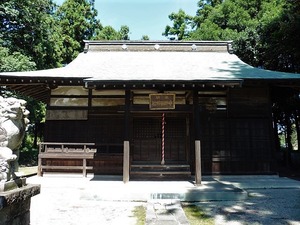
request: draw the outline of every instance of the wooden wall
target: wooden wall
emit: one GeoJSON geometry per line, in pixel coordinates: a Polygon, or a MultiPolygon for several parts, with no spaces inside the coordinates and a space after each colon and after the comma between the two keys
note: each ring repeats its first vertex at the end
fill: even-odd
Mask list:
{"type": "MultiPolygon", "coordinates": [[[[46,122],[45,140],[48,142],[56,142],[95,143],[97,150],[93,160],[88,160],[87,165],[95,168],[91,172],[98,174],[122,174],[123,154],[123,136],[124,132],[123,128],[124,120],[122,116],[94,116],[86,120],[66,120],[68,121],[60,120],[51,120],[46,122]]],[[[64,165],[77,166],[83,163],[79,160],[63,160],[48,160],[46,165],[64,165]]]]}
{"type": "MultiPolygon", "coordinates": [[[[216,95],[209,99],[210,92],[200,93],[199,103],[201,108],[200,113],[201,146],[202,150],[202,169],[204,174],[249,174],[270,173],[274,171],[275,161],[274,162],[273,134],[271,124],[271,106],[269,100],[269,91],[268,87],[244,87],[229,89],[227,92],[223,90],[220,96],[216,95]],[[222,99],[215,108],[216,98],[222,99]]],[[[87,119],[77,120],[50,120],[45,123],[45,141],[52,142],[91,142],[96,144],[97,150],[94,160],[88,162],[88,165],[95,167],[93,172],[101,174],[122,174],[122,162],[124,134],[124,116],[122,112],[118,113],[120,109],[111,107],[103,109],[101,107],[88,109],[88,114],[87,119]]],[[[186,105],[190,112],[187,112],[182,119],[182,127],[174,127],[169,131],[176,135],[172,129],[181,129],[177,132],[182,132],[186,127],[186,121],[189,121],[190,139],[186,140],[186,152],[189,153],[186,158],[191,164],[192,171],[194,171],[194,152],[193,145],[194,141],[193,132],[194,128],[192,112],[192,105],[186,105]]],[[[134,133],[133,125],[131,125],[131,138],[136,135],[136,141],[140,141],[139,134],[134,133]]],[[[145,160],[141,155],[131,155],[141,160],[145,160]]],[[[153,112],[147,111],[148,115],[152,115],[153,112]]],[[[132,113],[131,121],[134,121],[132,113]]],[[[174,139],[170,143],[175,144],[174,139]]],[[[158,128],[160,124],[158,120],[158,128]]],[[[174,149],[174,145],[170,148],[174,149]]],[[[64,162],[67,164],[72,162],[64,162]]]]}
{"type": "Polygon", "coordinates": [[[268,88],[242,88],[240,89],[231,89],[228,94],[228,105],[226,111],[216,111],[212,112],[203,108],[200,114],[201,122],[201,130],[203,166],[203,172],[206,174],[246,174],[269,173],[274,172],[274,153],[271,122],[271,115],[268,88]]]}

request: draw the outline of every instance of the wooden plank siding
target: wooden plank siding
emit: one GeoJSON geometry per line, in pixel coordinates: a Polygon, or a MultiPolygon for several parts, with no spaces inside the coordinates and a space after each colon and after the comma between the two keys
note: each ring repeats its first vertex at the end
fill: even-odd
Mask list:
{"type": "MultiPolygon", "coordinates": [[[[274,159],[271,116],[268,87],[244,87],[240,88],[229,88],[220,92],[215,91],[213,95],[211,90],[199,92],[199,128],[202,154],[202,170],[204,174],[249,174],[270,173],[274,171],[274,159]],[[218,98],[222,100],[219,108],[214,106],[218,98]]],[[[45,126],[45,141],[52,142],[89,142],[94,143],[97,150],[93,159],[87,161],[87,165],[94,168],[90,171],[99,174],[122,174],[123,156],[123,147],[125,123],[124,106],[106,106],[96,107],[88,106],[87,119],[75,120],[47,120],[45,126]]],[[[161,156],[161,112],[152,112],[147,104],[131,105],[129,116],[129,134],[131,161],[159,161],[161,156]]],[[[192,105],[187,103],[183,105],[176,105],[176,109],[166,112],[166,129],[165,133],[166,157],[174,161],[182,160],[190,164],[192,173],[195,171],[194,152],[195,130],[193,118],[194,111],[192,105]]],[[[48,159],[47,164],[51,165],[56,164],[75,166],[79,165],[79,161],[68,159],[59,159],[55,161],[48,159]]],[[[60,110],[61,107],[50,107],[51,110],[60,110]]],[[[73,106],[72,110],[82,110],[82,108],[73,106]]],[[[91,95],[88,100],[91,102],[91,95]]],[[[187,95],[190,99],[192,95],[187,95]]]]}
{"type": "Polygon", "coordinates": [[[207,111],[204,107],[200,113],[201,122],[202,157],[204,174],[246,174],[273,173],[275,165],[272,138],[269,97],[268,94],[268,88],[244,88],[240,89],[234,89],[230,90],[228,98],[228,106],[227,111],[213,112],[207,111]]]}
{"type": "Polygon", "coordinates": [[[42,142],[39,144],[38,167],[38,175],[42,176],[44,172],[49,170],[52,171],[59,171],[63,170],[76,171],[82,171],[84,178],[87,174],[87,169],[91,169],[91,167],[87,166],[87,159],[93,159],[96,150],[94,147],[93,149],[94,143],[69,143],[63,142],[65,143],[51,142],[42,142]],[[73,160],[71,165],[64,161],[73,160]]]}
{"type": "MultiPolygon", "coordinates": [[[[46,122],[46,128],[45,139],[48,142],[90,142],[95,143],[95,147],[97,150],[93,159],[87,160],[87,166],[93,168],[92,170],[88,170],[88,172],[92,172],[96,174],[122,174],[123,138],[123,118],[119,116],[92,116],[89,120],[81,121],[71,121],[52,120],[46,122]]],[[[60,165],[79,166],[80,161],[72,159],[44,159],[46,165],[60,165]]]]}

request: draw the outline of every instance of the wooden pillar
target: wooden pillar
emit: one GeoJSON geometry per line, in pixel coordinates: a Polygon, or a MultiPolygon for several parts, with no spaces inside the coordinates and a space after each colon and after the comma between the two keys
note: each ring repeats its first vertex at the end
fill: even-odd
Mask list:
{"type": "Polygon", "coordinates": [[[195,140],[195,181],[196,185],[201,185],[202,178],[201,163],[201,149],[200,140],[195,140]]]}
{"type": "Polygon", "coordinates": [[[123,158],[123,182],[125,183],[129,182],[130,174],[130,154],[129,141],[124,141],[124,145],[123,158]]]}
{"type": "Polygon", "coordinates": [[[83,177],[87,177],[87,167],[86,169],[87,165],[87,162],[85,158],[83,160],[83,177]]]}
{"type": "Polygon", "coordinates": [[[196,90],[194,90],[193,97],[194,116],[195,135],[195,181],[196,185],[201,185],[202,174],[201,167],[201,155],[200,128],[200,118],[199,112],[200,114],[199,106],[198,95],[198,91],[196,90]]]}
{"type": "Polygon", "coordinates": [[[125,183],[129,182],[130,176],[130,151],[129,132],[130,108],[130,90],[126,90],[125,93],[125,103],[124,122],[124,136],[123,155],[123,182],[125,183]]]}
{"type": "Polygon", "coordinates": [[[39,143],[39,148],[38,163],[38,168],[37,175],[39,176],[43,176],[42,169],[42,160],[40,156],[40,154],[42,151],[42,145],[43,144],[39,143]]]}

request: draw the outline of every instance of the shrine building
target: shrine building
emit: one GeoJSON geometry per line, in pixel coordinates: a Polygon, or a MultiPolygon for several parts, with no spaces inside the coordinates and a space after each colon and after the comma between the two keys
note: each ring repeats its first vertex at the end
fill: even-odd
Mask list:
{"type": "Polygon", "coordinates": [[[300,87],[300,75],[266,70],[255,68],[241,61],[232,51],[231,42],[219,41],[86,41],[84,50],[74,61],[62,68],[37,71],[0,73],[0,85],[40,100],[47,104],[47,111],[43,142],[40,146],[39,174],[49,171],[81,171],[85,174],[89,172],[96,174],[123,175],[124,183],[136,177],[156,176],[174,178],[195,175],[197,184],[201,183],[201,175],[222,174],[269,174],[276,173],[276,166],[274,128],[272,122],[271,93],[274,88],[283,86],[300,87]]]}

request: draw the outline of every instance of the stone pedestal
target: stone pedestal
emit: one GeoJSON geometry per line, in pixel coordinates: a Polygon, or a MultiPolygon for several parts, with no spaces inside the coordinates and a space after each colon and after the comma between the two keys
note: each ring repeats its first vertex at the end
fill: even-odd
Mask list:
{"type": "Polygon", "coordinates": [[[1,182],[0,185],[0,225],[30,225],[30,209],[31,197],[32,197],[40,193],[40,185],[26,184],[26,179],[17,179],[12,181],[6,182],[1,182]]]}

